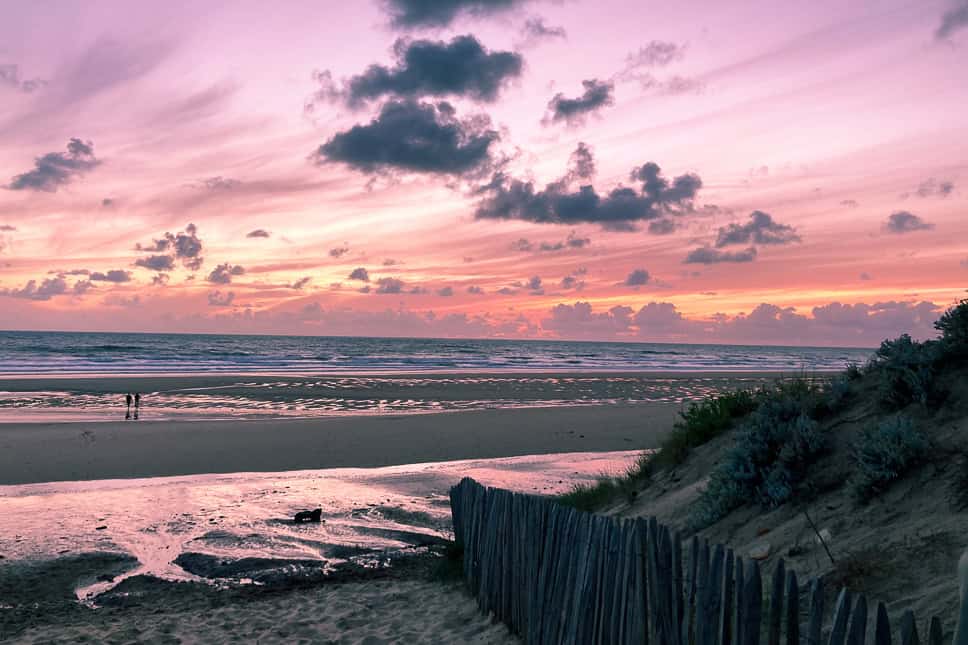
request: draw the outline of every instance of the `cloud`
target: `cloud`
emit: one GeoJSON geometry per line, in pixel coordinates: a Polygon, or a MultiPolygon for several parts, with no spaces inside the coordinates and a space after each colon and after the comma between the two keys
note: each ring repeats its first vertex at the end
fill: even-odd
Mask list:
{"type": "Polygon", "coordinates": [[[467,293],[474,295],[484,295],[484,290],[480,286],[472,285],[467,287],[467,293]]]}
{"type": "Polygon", "coordinates": [[[115,293],[110,293],[101,300],[103,305],[118,307],[134,307],[139,306],[142,302],[140,295],[126,296],[115,293]]]}
{"type": "Polygon", "coordinates": [[[232,291],[224,292],[218,290],[207,293],[208,306],[213,306],[222,307],[231,306],[235,298],[235,292],[232,291]]]}
{"type": "Polygon", "coordinates": [[[135,261],[135,266],[146,268],[153,271],[172,271],[175,267],[175,262],[173,257],[169,255],[151,255],[146,257],[140,258],[135,261]]]}
{"type": "Polygon", "coordinates": [[[17,228],[11,225],[0,225],[0,232],[13,232],[17,231],[17,228]]]}
{"type": "Polygon", "coordinates": [[[364,267],[358,267],[351,272],[348,276],[348,279],[362,281],[367,282],[370,280],[368,272],[364,267]]]}
{"type": "Polygon", "coordinates": [[[256,229],[246,234],[246,238],[269,238],[270,234],[267,230],[261,229],[256,229]]]}
{"type": "Polygon", "coordinates": [[[686,45],[665,41],[654,40],[626,56],[626,69],[636,69],[644,67],[664,67],[672,63],[683,59],[687,48],[686,45]]]}
{"type": "Polygon", "coordinates": [[[391,258],[387,258],[382,262],[382,266],[395,266],[403,263],[395,259],[391,258]]]}
{"type": "Polygon", "coordinates": [[[525,286],[529,290],[536,295],[542,295],[544,292],[542,285],[542,279],[538,276],[532,276],[527,282],[525,286]]]}
{"type": "Polygon", "coordinates": [[[290,284],[289,288],[296,290],[300,290],[304,288],[311,281],[311,277],[306,276],[290,284]]]}
{"type": "Polygon", "coordinates": [[[942,15],[941,23],[936,30],[935,34],[935,38],[939,40],[946,39],[955,32],[968,26],[968,3],[964,0],[960,0],[959,4],[946,12],[942,15]]]}
{"type": "Polygon", "coordinates": [[[541,320],[542,328],[567,338],[605,338],[624,335],[629,331],[633,310],[626,306],[616,306],[603,313],[593,313],[590,303],[578,301],[571,305],[567,304],[559,304],[553,307],[549,318],[541,320]]]}
{"type": "Polygon", "coordinates": [[[196,188],[219,191],[231,190],[241,185],[241,181],[230,178],[225,178],[221,176],[216,176],[204,179],[190,186],[196,188]]]}
{"type": "Polygon", "coordinates": [[[48,82],[40,78],[29,79],[21,79],[18,65],[14,64],[0,64],[0,87],[6,87],[24,93],[31,93],[45,86],[48,82]]]}
{"type": "Polygon", "coordinates": [[[90,141],[85,142],[77,138],[71,138],[67,145],[67,152],[52,152],[36,158],[33,169],[13,177],[7,188],[11,190],[31,190],[49,192],[54,192],[60,187],[69,183],[75,178],[93,169],[101,163],[94,155],[93,145],[90,141]]]}
{"type": "Polygon", "coordinates": [[[381,294],[398,294],[402,292],[404,287],[404,282],[400,279],[389,277],[377,279],[377,287],[374,293],[381,294]]]}
{"type": "Polygon", "coordinates": [[[694,201],[702,184],[700,177],[691,173],[678,176],[671,181],[662,176],[660,167],[651,161],[632,170],[630,178],[642,186],[637,189],[620,185],[601,197],[592,185],[580,185],[575,191],[570,188],[571,176],[549,184],[537,191],[533,182],[510,178],[503,173],[496,173],[488,184],[478,188],[476,192],[485,197],[477,206],[475,214],[478,219],[517,219],[539,223],[566,224],[594,223],[610,230],[623,231],[636,230],[636,223],[643,220],[655,220],[667,215],[680,215],[694,211],[694,201]]]}
{"type": "Polygon", "coordinates": [[[757,210],[750,213],[750,221],[743,225],[732,223],[724,227],[719,228],[715,244],[716,248],[732,245],[761,244],[766,245],[782,245],[800,242],[801,238],[797,234],[795,228],[775,222],[772,217],[767,213],[757,210]]]}
{"type": "Polygon", "coordinates": [[[150,257],[136,260],[135,265],[158,271],[169,271],[173,269],[176,261],[180,261],[184,267],[192,271],[200,270],[204,260],[201,254],[203,247],[202,242],[197,235],[197,227],[190,222],[183,231],[173,234],[167,231],[161,238],[153,240],[152,245],[145,245],[137,244],[135,248],[139,251],[153,253],[150,257]]]}
{"type": "Polygon", "coordinates": [[[456,96],[483,102],[495,102],[502,88],[511,80],[520,76],[523,68],[523,59],[520,54],[508,51],[488,51],[473,35],[462,35],[453,38],[450,42],[425,40],[397,40],[393,48],[396,61],[394,67],[372,64],[363,73],[344,80],[341,89],[334,88],[329,74],[316,74],[322,85],[314,100],[331,99],[341,100],[351,107],[359,107],[367,102],[386,96],[408,99],[431,97],[456,96]]]}
{"type": "Polygon", "coordinates": [[[383,105],[378,116],[365,125],[356,125],[347,131],[339,132],[318,148],[313,157],[317,164],[328,162],[343,163],[364,173],[387,171],[407,171],[446,175],[470,175],[487,169],[491,165],[490,147],[500,136],[490,126],[490,120],[483,116],[460,121],[450,104],[442,102],[435,105],[407,100],[391,100],[383,105]]]}
{"type": "MultiPolygon", "coordinates": [[[[60,277],[51,278],[45,279],[39,283],[35,280],[28,281],[25,286],[19,289],[4,289],[0,290],[0,295],[9,297],[41,301],[50,300],[53,296],[62,295],[68,293],[68,285],[64,278],[60,277]]],[[[88,287],[82,287],[81,292],[83,292],[88,287]]],[[[91,284],[87,281],[82,281],[89,285],[91,284]]]]}
{"type": "Polygon", "coordinates": [[[549,113],[542,122],[546,124],[564,122],[570,125],[582,125],[589,114],[595,113],[607,106],[614,104],[614,86],[613,82],[594,79],[582,81],[584,91],[579,97],[573,98],[565,97],[563,93],[556,94],[548,103],[549,113]]]}
{"type": "Polygon", "coordinates": [[[515,251],[522,252],[530,252],[534,250],[534,245],[526,238],[519,238],[519,239],[511,243],[510,248],[515,251]]]}
{"type": "Polygon", "coordinates": [[[933,229],[934,225],[924,221],[919,217],[907,211],[898,211],[890,215],[887,221],[884,225],[884,230],[889,233],[896,234],[904,234],[913,232],[933,229]]]}
{"type": "Polygon", "coordinates": [[[450,297],[454,295],[454,291],[452,287],[447,286],[437,290],[436,295],[443,297],[450,297]]]}
{"type": "Polygon", "coordinates": [[[691,264],[741,263],[750,262],[756,259],[757,253],[756,248],[750,247],[744,250],[735,252],[723,251],[706,246],[694,249],[687,254],[684,263],[691,264]]]}
{"type": "Polygon", "coordinates": [[[516,43],[516,47],[521,48],[528,48],[536,45],[543,41],[557,39],[567,39],[567,31],[562,27],[548,26],[542,17],[538,16],[532,16],[525,21],[519,33],[519,39],[516,43]]]}
{"type": "Polygon", "coordinates": [[[635,269],[628,275],[624,282],[624,286],[635,287],[639,287],[647,284],[651,278],[649,272],[643,269],[635,269]]]}
{"type": "Polygon", "coordinates": [[[863,281],[869,281],[873,279],[871,275],[867,272],[863,272],[859,275],[859,279],[863,281]]]}
{"type": "Polygon", "coordinates": [[[110,270],[105,273],[99,272],[90,272],[89,281],[100,281],[118,283],[123,283],[131,281],[131,273],[123,270],[110,270]]]}
{"type": "Polygon", "coordinates": [[[840,205],[849,208],[855,208],[859,206],[859,204],[856,200],[850,199],[845,199],[840,202],[840,205]]]}
{"type": "Polygon", "coordinates": [[[509,10],[523,5],[529,0],[384,0],[384,5],[391,18],[391,22],[394,26],[406,28],[446,27],[460,16],[467,15],[477,17],[482,17],[509,10]]]}
{"type": "Polygon", "coordinates": [[[207,276],[207,281],[214,284],[231,284],[233,277],[243,275],[246,270],[240,265],[232,265],[229,263],[218,264],[207,276]]]}
{"type": "Polygon", "coordinates": [[[915,194],[920,197],[925,198],[936,196],[936,197],[945,198],[951,195],[954,190],[954,183],[949,180],[938,181],[932,177],[919,184],[915,194]]]}
{"type": "Polygon", "coordinates": [[[329,249],[328,254],[331,257],[336,259],[340,258],[344,255],[350,251],[349,247],[345,246],[336,247],[329,249]]]}
{"type": "Polygon", "coordinates": [[[651,221],[648,227],[649,232],[656,235],[665,235],[673,233],[676,229],[676,224],[674,220],[666,218],[651,221]]]}

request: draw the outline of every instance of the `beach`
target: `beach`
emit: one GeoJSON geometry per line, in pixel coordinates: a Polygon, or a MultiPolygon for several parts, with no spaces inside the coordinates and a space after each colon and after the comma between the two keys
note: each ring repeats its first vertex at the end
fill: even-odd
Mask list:
{"type": "Polygon", "coordinates": [[[2,633],[26,642],[73,641],[226,642],[249,635],[263,642],[514,642],[505,628],[480,615],[474,600],[433,572],[450,535],[448,489],[466,475],[501,488],[553,495],[606,473],[619,475],[642,451],[656,448],[685,405],[710,393],[758,385],[780,376],[773,373],[621,373],[541,373],[342,375],[172,375],[133,377],[21,377],[0,382],[7,402],[0,425],[0,576],[2,633]],[[125,420],[122,395],[129,390],[143,393],[139,421],[125,420]],[[293,513],[315,507],[323,509],[322,524],[293,525],[293,513]],[[43,597],[60,599],[39,612],[28,590],[50,584],[43,597]],[[336,412],[306,404],[323,398],[340,401],[336,412]]]}

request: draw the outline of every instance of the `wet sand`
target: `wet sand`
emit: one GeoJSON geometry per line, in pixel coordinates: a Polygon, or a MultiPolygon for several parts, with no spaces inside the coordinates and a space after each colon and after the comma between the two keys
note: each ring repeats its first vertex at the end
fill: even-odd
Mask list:
{"type": "Polygon", "coordinates": [[[350,467],[376,467],[416,463],[556,453],[652,449],[671,426],[681,406],[677,404],[655,403],[651,404],[492,410],[447,413],[226,421],[170,421],[42,423],[0,423],[0,485],[83,480],[150,477],[212,473],[263,472],[350,467]]]}

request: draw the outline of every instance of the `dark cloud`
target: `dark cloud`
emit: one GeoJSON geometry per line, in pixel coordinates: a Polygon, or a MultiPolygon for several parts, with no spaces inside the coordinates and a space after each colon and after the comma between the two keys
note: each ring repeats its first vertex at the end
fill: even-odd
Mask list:
{"type": "Polygon", "coordinates": [[[330,257],[335,258],[340,258],[344,255],[350,251],[349,247],[345,246],[336,247],[329,249],[328,253],[330,257]]]}
{"type": "Polygon", "coordinates": [[[941,22],[935,33],[935,38],[939,40],[946,39],[955,32],[968,26],[968,2],[961,0],[958,5],[945,12],[942,16],[941,22]]]}
{"type": "Polygon", "coordinates": [[[898,211],[890,215],[884,226],[884,230],[890,233],[897,234],[902,234],[933,229],[934,225],[924,221],[919,217],[907,211],[898,211]]]}
{"type": "Polygon", "coordinates": [[[491,164],[490,147],[500,137],[484,116],[459,121],[452,106],[447,103],[432,104],[405,100],[391,100],[383,105],[378,116],[368,124],[354,126],[349,130],[338,133],[317,149],[313,156],[316,163],[339,162],[366,173],[397,170],[447,175],[467,175],[486,170],[491,164]]]}
{"type": "Polygon", "coordinates": [[[643,269],[635,269],[628,275],[624,282],[625,286],[634,287],[638,287],[648,284],[651,278],[649,272],[643,269]]]}
{"type": "Polygon", "coordinates": [[[531,276],[525,285],[528,290],[537,295],[541,295],[544,291],[542,285],[542,279],[538,276],[531,276]]]}
{"type": "Polygon", "coordinates": [[[596,166],[593,153],[590,147],[583,142],[579,142],[569,158],[568,170],[564,180],[569,183],[574,181],[591,180],[594,176],[596,172],[596,166]]]}
{"type": "Polygon", "coordinates": [[[31,79],[22,79],[20,73],[18,65],[14,64],[0,64],[0,87],[6,87],[24,93],[31,93],[45,86],[48,82],[39,78],[31,79]]]}
{"type": "Polygon", "coordinates": [[[406,28],[445,27],[449,25],[460,16],[467,15],[478,17],[490,15],[524,5],[529,0],[384,0],[384,4],[394,26],[406,28]]]}
{"type": "Polygon", "coordinates": [[[263,229],[256,229],[246,234],[247,238],[270,238],[270,233],[263,229]]]}
{"type": "Polygon", "coordinates": [[[534,246],[528,239],[524,238],[519,238],[519,239],[511,243],[510,248],[515,251],[522,252],[529,252],[533,250],[534,246]]]}
{"type": "MultiPolygon", "coordinates": [[[[42,301],[50,300],[54,296],[66,294],[69,290],[66,280],[61,277],[50,278],[45,279],[39,283],[35,280],[28,281],[25,286],[19,289],[4,289],[0,290],[0,295],[9,297],[42,301]]],[[[83,292],[88,287],[82,287],[81,292],[83,292]]],[[[87,281],[83,281],[89,286],[91,284],[87,281]]]]}
{"type": "Polygon", "coordinates": [[[377,285],[375,293],[380,294],[400,294],[403,290],[404,286],[404,282],[400,279],[389,277],[377,279],[377,285]]]}
{"type": "Polygon", "coordinates": [[[140,267],[146,268],[153,271],[172,271],[175,267],[175,262],[173,257],[169,255],[150,255],[146,257],[137,259],[134,264],[140,267]]]}
{"type": "Polygon", "coordinates": [[[499,289],[498,288],[497,293],[503,295],[515,295],[519,292],[517,290],[511,287],[503,287],[499,289]]]}
{"type": "Polygon", "coordinates": [[[859,276],[860,280],[867,281],[869,281],[873,279],[871,275],[870,274],[866,272],[862,272],[859,276]]]}
{"type": "Polygon", "coordinates": [[[556,27],[547,25],[542,17],[538,16],[534,16],[527,19],[520,30],[520,36],[516,46],[520,48],[525,48],[534,46],[543,41],[556,39],[558,38],[567,39],[567,31],[562,27],[556,27]]]}
{"type": "Polygon", "coordinates": [[[467,286],[467,293],[474,295],[484,295],[484,290],[480,287],[475,285],[467,286]]]}
{"type": "Polygon", "coordinates": [[[0,225],[0,232],[13,232],[17,231],[16,227],[15,227],[11,225],[0,225]]]}
{"type": "Polygon", "coordinates": [[[392,258],[385,258],[382,264],[384,266],[395,266],[400,264],[402,263],[397,260],[392,258]]]}
{"type": "Polygon", "coordinates": [[[225,292],[218,290],[209,292],[207,296],[209,306],[217,306],[221,307],[230,306],[233,302],[235,298],[235,293],[231,291],[225,292]]]}
{"type": "Polygon", "coordinates": [[[757,253],[756,248],[750,247],[744,250],[735,252],[727,251],[723,251],[706,246],[694,249],[688,253],[683,263],[692,264],[740,263],[750,262],[756,259],[757,253]]]}
{"type": "Polygon", "coordinates": [[[316,75],[323,87],[315,99],[332,98],[343,100],[352,108],[385,96],[410,99],[438,96],[458,96],[484,102],[494,102],[502,89],[510,80],[521,76],[524,61],[520,54],[508,51],[488,51],[472,34],[454,37],[450,42],[425,40],[398,40],[393,47],[396,62],[395,66],[372,65],[363,73],[345,80],[340,90],[332,87],[330,78],[325,74],[316,75]]]}
{"type": "Polygon", "coordinates": [[[536,190],[534,183],[510,178],[502,173],[496,173],[490,182],[476,190],[485,197],[477,206],[476,217],[480,219],[517,219],[539,223],[568,224],[594,223],[611,230],[626,231],[635,230],[638,221],[658,219],[667,215],[678,215],[693,212],[695,198],[702,185],[700,177],[694,174],[685,174],[670,180],[662,176],[660,167],[652,161],[632,170],[629,178],[640,184],[640,188],[618,186],[604,196],[600,196],[592,185],[581,185],[575,190],[569,187],[570,177],[548,184],[543,190],[536,190]]]}
{"type": "Polygon", "coordinates": [[[859,204],[856,200],[850,199],[845,199],[840,202],[840,205],[849,208],[855,208],[859,206],[859,204]]]}
{"type": "Polygon", "coordinates": [[[90,141],[85,142],[77,138],[71,138],[67,145],[67,152],[52,152],[36,158],[34,168],[22,174],[14,176],[7,188],[11,190],[30,190],[50,192],[54,192],[60,187],[69,183],[75,178],[91,170],[101,163],[94,155],[93,145],[90,141]]]}
{"type": "Polygon", "coordinates": [[[429,290],[427,288],[420,286],[415,286],[410,289],[408,293],[412,295],[424,295],[429,293],[429,290]]]}
{"type": "Polygon", "coordinates": [[[229,263],[218,264],[207,276],[207,281],[214,284],[231,284],[233,277],[243,275],[246,270],[240,265],[232,265],[229,263]]]}
{"type": "Polygon", "coordinates": [[[662,81],[656,83],[655,88],[662,94],[669,95],[698,94],[703,92],[706,86],[705,82],[700,79],[678,75],[674,75],[662,81]]]}
{"type": "Polygon", "coordinates": [[[751,213],[749,222],[741,225],[735,223],[719,228],[715,244],[717,248],[733,245],[759,244],[768,245],[781,245],[800,242],[800,238],[793,227],[775,222],[770,214],[758,210],[751,213]]]}
{"type": "Polygon", "coordinates": [[[160,273],[152,277],[152,286],[162,286],[168,283],[169,279],[168,274],[164,273],[160,273]]]}
{"type": "Polygon", "coordinates": [[[952,194],[954,190],[954,183],[949,180],[945,180],[939,181],[932,177],[926,180],[920,184],[915,192],[916,195],[923,198],[934,197],[946,198],[952,194]]]}
{"type": "Polygon", "coordinates": [[[549,114],[544,118],[545,123],[565,122],[570,125],[581,125],[587,116],[614,103],[614,86],[613,82],[594,79],[582,81],[584,91],[579,97],[571,98],[565,97],[563,93],[558,93],[549,101],[548,106],[549,114]]]}
{"type": "Polygon", "coordinates": [[[348,276],[348,279],[362,281],[367,282],[370,280],[368,272],[364,267],[358,267],[351,272],[348,276]]]}
{"type": "Polygon", "coordinates": [[[111,208],[116,205],[116,200],[112,198],[104,198],[101,203],[103,208],[111,208]]]}
{"type": "Polygon", "coordinates": [[[192,271],[200,270],[204,260],[201,254],[203,247],[202,242],[197,235],[197,227],[190,222],[183,231],[173,234],[167,231],[162,238],[153,240],[151,245],[136,244],[136,250],[156,254],[150,257],[137,260],[134,265],[158,271],[169,271],[173,269],[176,261],[180,261],[184,267],[192,271]],[[162,257],[168,257],[168,261],[164,261],[162,257]]]}
{"type": "Polygon", "coordinates": [[[437,290],[436,295],[444,297],[450,297],[454,295],[454,291],[452,287],[447,286],[437,290]]]}
{"type": "Polygon", "coordinates": [[[100,281],[118,283],[123,283],[131,281],[131,273],[123,270],[110,270],[104,273],[100,272],[92,272],[89,277],[90,281],[100,281]]]}
{"type": "Polygon", "coordinates": [[[311,277],[307,276],[296,281],[290,284],[289,288],[296,290],[300,290],[304,288],[311,281],[311,277]]]}

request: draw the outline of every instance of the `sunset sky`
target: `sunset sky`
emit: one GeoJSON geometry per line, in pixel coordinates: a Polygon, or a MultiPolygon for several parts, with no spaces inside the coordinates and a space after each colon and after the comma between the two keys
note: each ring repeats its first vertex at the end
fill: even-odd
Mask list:
{"type": "Polygon", "coordinates": [[[968,268],[968,0],[780,0],[645,2],[602,0],[396,0],[256,2],[0,2],[0,329],[553,338],[869,346],[901,332],[927,337],[940,311],[966,295],[968,268]]]}

